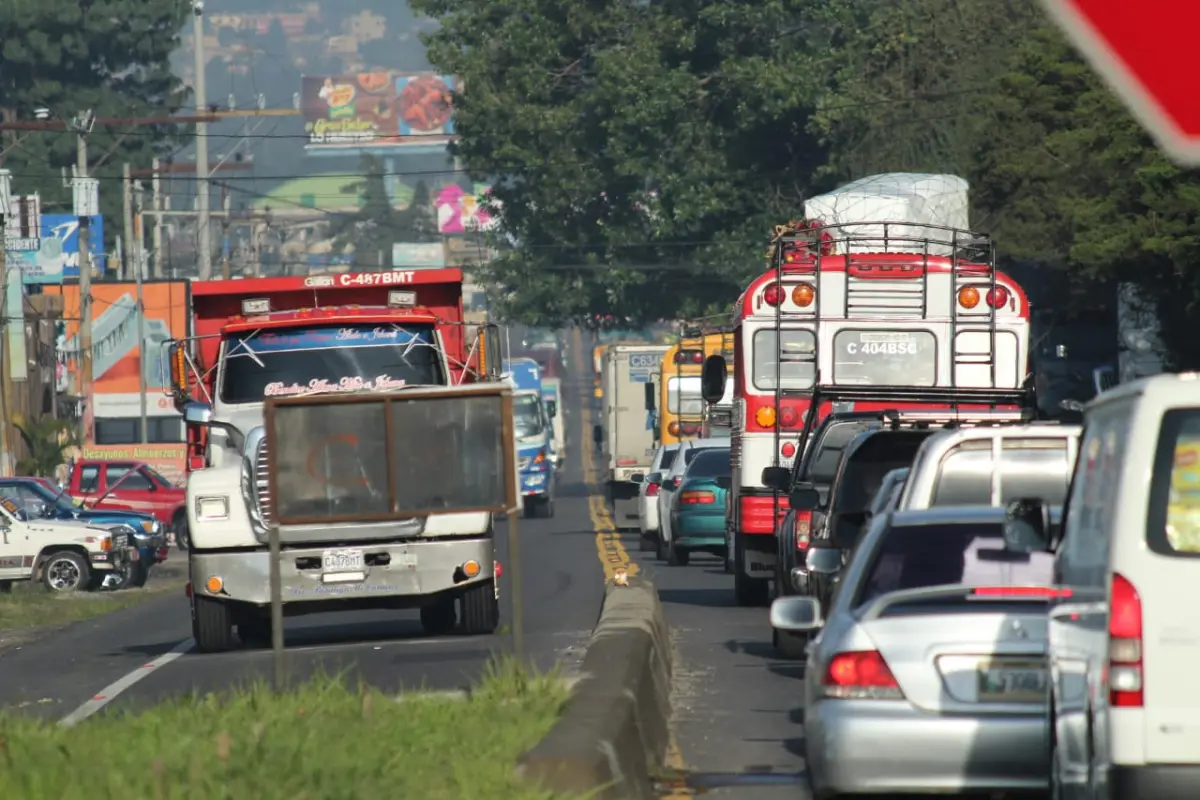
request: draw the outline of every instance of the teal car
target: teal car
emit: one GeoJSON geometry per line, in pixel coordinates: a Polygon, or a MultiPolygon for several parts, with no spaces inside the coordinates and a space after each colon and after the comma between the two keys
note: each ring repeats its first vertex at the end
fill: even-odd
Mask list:
{"type": "Polygon", "coordinates": [[[668,545],[667,561],[670,566],[686,566],[692,552],[706,552],[724,559],[726,554],[725,526],[727,497],[731,484],[731,452],[728,447],[702,449],[687,466],[671,501],[671,539],[668,545]]]}

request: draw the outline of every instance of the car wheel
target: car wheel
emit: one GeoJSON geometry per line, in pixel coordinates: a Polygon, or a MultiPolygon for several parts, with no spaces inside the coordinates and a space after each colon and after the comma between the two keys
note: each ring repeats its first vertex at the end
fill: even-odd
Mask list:
{"type": "Polygon", "coordinates": [[[639,552],[652,552],[656,550],[655,534],[651,532],[642,531],[639,540],[639,552]]]}
{"type": "Polygon", "coordinates": [[[76,552],[70,551],[59,551],[50,554],[42,564],[42,577],[44,585],[51,591],[60,592],[72,592],[77,591],[88,585],[90,578],[90,569],[86,560],[76,552]]]}
{"type": "Polygon", "coordinates": [[[668,545],[664,540],[662,531],[661,530],[655,534],[655,554],[656,560],[665,562],[667,560],[668,552],[668,545]]]}
{"type": "Polygon", "coordinates": [[[687,550],[677,547],[673,540],[669,546],[668,544],[667,562],[669,566],[687,566],[690,559],[690,554],[687,550]]]}

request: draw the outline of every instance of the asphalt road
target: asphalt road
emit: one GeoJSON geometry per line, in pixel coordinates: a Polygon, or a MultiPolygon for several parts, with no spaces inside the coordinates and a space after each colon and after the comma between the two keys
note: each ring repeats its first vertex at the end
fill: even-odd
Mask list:
{"type": "MultiPolygon", "coordinates": [[[[66,629],[46,639],[0,654],[0,705],[50,719],[61,719],[116,681],[129,682],[100,713],[143,707],[165,697],[223,690],[272,677],[272,651],[244,650],[218,654],[187,653],[163,657],[190,639],[189,606],[182,592],[66,629]]],[[[415,611],[324,614],[288,620],[285,629],[289,677],[299,679],[316,674],[348,672],[385,691],[461,689],[476,681],[492,652],[511,650],[510,575],[505,524],[498,526],[499,558],[505,569],[501,579],[502,633],[485,637],[425,637],[415,611]]],[[[580,663],[603,598],[603,573],[598,557],[579,456],[581,437],[579,408],[569,395],[565,406],[569,454],[574,453],[561,478],[555,518],[519,521],[526,645],[529,657],[543,669],[559,662],[568,673],[580,663]]]]}

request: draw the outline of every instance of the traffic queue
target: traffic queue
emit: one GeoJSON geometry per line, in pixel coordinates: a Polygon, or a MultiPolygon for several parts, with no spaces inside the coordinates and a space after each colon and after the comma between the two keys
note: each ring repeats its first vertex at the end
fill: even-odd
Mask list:
{"type": "Polygon", "coordinates": [[[1046,792],[1065,798],[1182,797],[1200,782],[1200,699],[1185,673],[1200,633],[1187,611],[1200,567],[1200,376],[1162,375],[1101,390],[1083,409],[1069,402],[1057,419],[1040,418],[1029,374],[1029,304],[1018,282],[996,269],[994,244],[966,227],[966,182],[954,176],[880,174],[807,202],[804,219],[776,228],[766,269],[737,297],[726,329],[709,319],[682,325],[675,345],[611,344],[597,353],[608,372],[596,376],[605,419],[593,434],[610,466],[608,488],[618,526],[638,530],[642,547],[670,567],[685,567],[695,552],[723,558],[737,605],[766,607],[777,657],[807,661],[802,686],[808,780],[815,798],[903,794],[1046,792]],[[639,380],[636,368],[648,353],[658,356],[654,379],[639,380]],[[605,393],[632,391],[638,381],[647,385],[637,406],[605,393]],[[620,509],[632,493],[633,517],[620,509]]]}

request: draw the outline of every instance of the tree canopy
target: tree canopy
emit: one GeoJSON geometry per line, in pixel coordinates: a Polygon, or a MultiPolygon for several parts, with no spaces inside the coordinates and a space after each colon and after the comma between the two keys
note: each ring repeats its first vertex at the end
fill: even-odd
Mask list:
{"type": "Polygon", "coordinates": [[[416,9],[439,19],[442,28],[427,37],[430,61],[441,71],[461,76],[464,88],[456,97],[457,152],[476,179],[494,181],[504,253],[492,269],[512,316],[538,325],[600,312],[651,320],[729,307],[747,278],[762,267],[769,227],[800,215],[804,197],[866,174],[895,171],[950,172],[971,181],[974,227],[994,233],[1003,257],[1036,263],[1075,286],[1112,278],[1140,283],[1162,301],[1165,332],[1181,365],[1200,364],[1200,344],[1190,345],[1185,323],[1200,299],[1197,174],[1171,165],[1051,24],[1034,0],[804,0],[749,0],[739,3],[626,0],[414,0],[416,9]]]}
{"type": "MultiPolygon", "coordinates": [[[[41,0],[35,3],[0,3],[0,105],[10,118],[31,120],[37,108],[47,108],[53,118],[65,120],[90,109],[96,117],[143,117],[168,115],[182,107],[188,98],[171,72],[168,56],[179,46],[179,33],[190,14],[190,4],[181,0],[41,0]]],[[[14,190],[21,193],[40,192],[46,212],[70,211],[71,191],[61,186],[60,169],[76,164],[76,137],[68,132],[12,132],[0,134],[3,166],[14,173],[14,190]]],[[[92,176],[119,179],[123,162],[147,165],[155,155],[163,154],[176,133],[175,127],[113,127],[96,125],[88,138],[90,163],[97,166],[92,176]]],[[[121,192],[101,186],[101,211],[111,220],[121,219],[121,192]]],[[[119,231],[120,225],[110,225],[108,230],[119,231]]]]}

